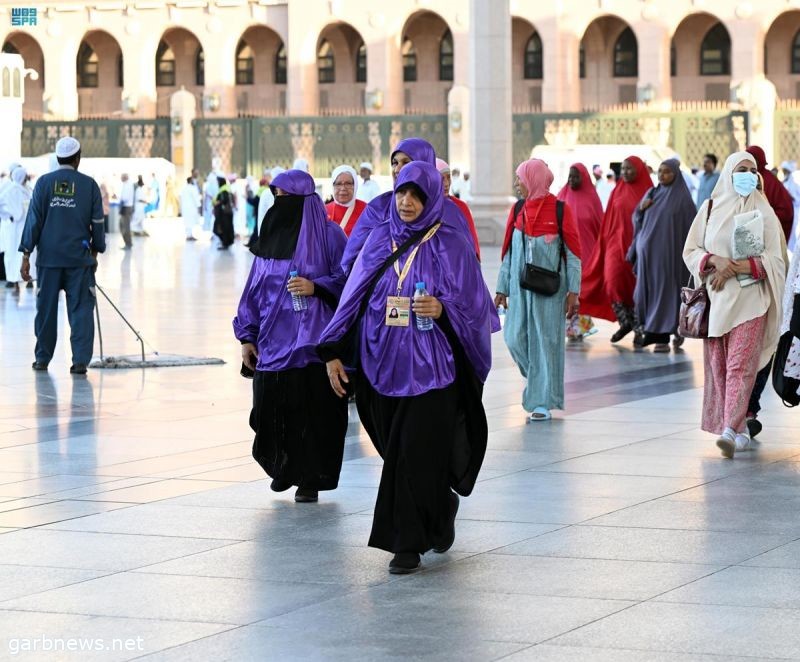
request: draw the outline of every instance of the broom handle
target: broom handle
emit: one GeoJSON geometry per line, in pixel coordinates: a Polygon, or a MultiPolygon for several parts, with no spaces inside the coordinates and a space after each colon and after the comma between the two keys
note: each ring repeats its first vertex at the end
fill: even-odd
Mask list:
{"type": "Polygon", "coordinates": [[[108,302],[135,335],[140,342],[142,363],[145,363],[145,354],[144,341],[138,331],[134,328],[123,314],[101,287],[96,284],[96,287],[108,302]]]}

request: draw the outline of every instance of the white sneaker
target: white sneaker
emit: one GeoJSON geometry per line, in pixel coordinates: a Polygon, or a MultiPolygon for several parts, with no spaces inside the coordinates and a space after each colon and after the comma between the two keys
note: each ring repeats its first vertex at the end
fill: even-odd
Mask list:
{"type": "Polygon", "coordinates": [[[746,451],[753,450],[754,446],[751,438],[748,434],[744,433],[738,433],[735,438],[735,448],[737,452],[742,451],[746,451]]]}
{"type": "Polygon", "coordinates": [[[717,439],[716,444],[725,458],[732,459],[737,449],[736,436],[730,428],[726,428],[722,435],[717,439]]]}

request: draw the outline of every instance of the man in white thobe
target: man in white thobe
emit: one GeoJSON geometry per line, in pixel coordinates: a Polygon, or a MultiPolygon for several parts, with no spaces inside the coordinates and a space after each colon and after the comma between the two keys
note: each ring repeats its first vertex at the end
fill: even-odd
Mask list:
{"type": "Polygon", "coordinates": [[[379,184],[371,179],[372,172],[372,165],[368,162],[362,162],[360,165],[360,175],[363,181],[358,186],[356,198],[367,203],[371,202],[374,198],[381,194],[381,190],[379,184]]]}
{"type": "Polygon", "coordinates": [[[180,195],[180,210],[184,223],[187,241],[195,241],[194,231],[199,222],[200,216],[199,216],[201,201],[198,189],[195,182],[192,177],[188,177],[182,189],[180,195]]]}

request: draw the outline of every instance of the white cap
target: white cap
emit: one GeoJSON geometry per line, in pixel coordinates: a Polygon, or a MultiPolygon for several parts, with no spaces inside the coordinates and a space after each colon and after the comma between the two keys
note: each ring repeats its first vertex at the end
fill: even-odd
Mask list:
{"type": "Polygon", "coordinates": [[[366,169],[370,171],[371,172],[373,172],[372,164],[369,162],[362,162],[359,167],[359,169],[366,169]]]}
{"type": "Polygon", "coordinates": [[[65,136],[58,140],[55,151],[57,158],[68,158],[73,156],[79,152],[81,148],[79,141],[70,136],[65,136]]]}

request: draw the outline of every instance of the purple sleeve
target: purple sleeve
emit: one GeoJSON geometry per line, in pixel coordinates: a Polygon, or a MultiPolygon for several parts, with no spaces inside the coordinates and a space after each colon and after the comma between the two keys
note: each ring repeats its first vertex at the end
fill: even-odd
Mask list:
{"type": "Polygon", "coordinates": [[[341,262],[345,275],[349,275],[353,268],[356,260],[372,231],[377,225],[385,220],[387,204],[391,202],[392,193],[388,192],[380,195],[368,204],[358,219],[345,247],[341,262]]]}
{"type": "Polygon", "coordinates": [[[328,223],[326,228],[327,236],[328,259],[330,267],[330,273],[314,279],[315,289],[321,288],[331,296],[329,297],[322,296],[323,300],[327,298],[333,298],[332,308],[335,309],[345,284],[346,277],[341,265],[343,252],[347,243],[347,237],[341,228],[333,223],[328,223]]]}
{"type": "Polygon", "coordinates": [[[256,257],[251,267],[250,273],[241,296],[236,316],[233,321],[234,336],[241,342],[256,344],[260,327],[261,316],[259,302],[259,290],[263,268],[263,258],[256,257]]]}

